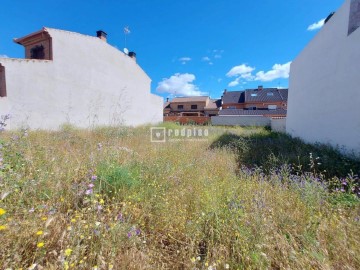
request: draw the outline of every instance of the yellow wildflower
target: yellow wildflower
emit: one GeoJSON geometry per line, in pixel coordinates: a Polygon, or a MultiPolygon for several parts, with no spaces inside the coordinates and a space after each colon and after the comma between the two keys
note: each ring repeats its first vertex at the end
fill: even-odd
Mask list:
{"type": "Polygon", "coordinates": [[[3,208],[0,208],[0,216],[4,215],[6,212],[3,208]]]}
{"type": "Polygon", "coordinates": [[[39,230],[41,231],[38,231],[37,230],[36,235],[42,235],[43,233],[43,231],[39,230]]]}
{"type": "Polygon", "coordinates": [[[5,230],[7,228],[6,225],[0,225],[0,231],[5,230]]]}
{"type": "Polygon", "coordinates": [[[70,256],[72,252],[72,249],[69,248],[65,250],[65,254],[66,256],[70,256]]]}
{"type": "Polygon", "coordinates": [[[37,242],[37,247],[40,248],[44,246],[44,242],[39,242],[38,244],[37,242]]]}

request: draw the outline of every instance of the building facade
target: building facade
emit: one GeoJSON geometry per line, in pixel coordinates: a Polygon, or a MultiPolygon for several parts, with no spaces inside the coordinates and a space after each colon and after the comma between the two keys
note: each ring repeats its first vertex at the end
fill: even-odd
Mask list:
{"type": "Polygon", "coordinates": [[[260,86],[256,89],[248,89],[244,91],[224,91],[222,98],[222,105],[220,110],[219,115],[253,115],[269,117],[286,117],[288,93],[288,89],[268,88],[264,88],[260,86]]]}
{"type": "Polygon", "coordinates": [[[360,66],[360,0],[346,0],[339,10],[330,18],[318,33],[291,64],[289,87],[291,91],[289,95],[288,112],[286,127],[287,132],[293,136],[299,137],[308,142],[317,142],[326,143],[343,148],[344,152],[351,152],[360,153],[360,78],[359,74],[360,66]]]}
{"type": "Polygon", "coordinates": [[[106,42],[106,32],[98,31],[95,37],[56,29],[44,28],[39,31],[13,41],[25,47],[25,59],[0,58],[0,115],[10,114],[11,118],[8,127],[12,128],[29,127],[33,129],[56,129],[63,124],[68,123],[80,127],[89,127],[105,125],[127,125],[136,126],[141,124],[162,122],[162,98],[149,92],[151,80],[136,62],[136,53],[125,54],[106,42]]]}

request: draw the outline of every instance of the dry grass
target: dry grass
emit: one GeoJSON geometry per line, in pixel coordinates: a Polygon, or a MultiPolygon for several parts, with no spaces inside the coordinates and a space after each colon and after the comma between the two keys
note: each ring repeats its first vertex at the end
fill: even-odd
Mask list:
{"type": "MultiPolygon", "coordinates": [[[[285,173],[279,173],[267,176],[256,170],[239,170],[238,158],[232,149],[209,147],[223,131],[215,128],[209,141],[187,141],[158,144],[151,143],[149,129],[144,127],[135,129],[118,129],[104,128],[91,131],[67,129],[57,132],[1,133],[1,142],[0,197],[0,208],[7,212],[0,215],[0,265],[1,269],[27,269],[33,265],[34,269],[305,269],[360,269],[360,258],[359,201],[355,195],[345,194],[351,197],[351,204],[340,203],[336,194],[329,193],[324,185],[305,175],[301,182],[284,181],[285,173]]],[[[263,131],[237,128],[231,131],[240,135],[263,131]]]]}

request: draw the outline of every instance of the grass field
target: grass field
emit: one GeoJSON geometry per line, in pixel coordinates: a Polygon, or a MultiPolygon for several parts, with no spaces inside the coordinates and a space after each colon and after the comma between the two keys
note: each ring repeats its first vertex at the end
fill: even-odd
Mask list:
{"type": "MultiPolygon", "coordinates": [[[[150,143],[150,127],[132,128],[101,128],[93,130],[78,130],[67,126],[57,132],[33,131],[4,132],[0,134],[0,269],[360,269],[360,219],[359,180],[360,164],[359,159],[342,156],[339,152],[323,145],[310,145],[284,135],[257,128],[225,128],[203,127],[209,129],[207,140],[179,140],[163,143],[150,143]]],[[[167,129],[184,128],[171,124],[166,124],[167,129]]]]}

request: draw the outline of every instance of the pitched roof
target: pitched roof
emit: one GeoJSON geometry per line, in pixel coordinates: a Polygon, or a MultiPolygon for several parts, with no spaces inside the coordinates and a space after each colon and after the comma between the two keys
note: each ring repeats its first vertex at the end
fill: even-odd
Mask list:
{"type": "Polygon", "coordinates": [[[172,99],[171,102],[174,103],[191,102],[206,102],[209,97],[207,96],[192,96],[190,97],[177,97],[172,99]]]}
{"type": "Polygon", "coordinates": [[[163,107],[163,109],[168,108],[170,108],[170,102],[164,102],[163,107]]]}
{"type": "Polygon", "coordinates": [[[245,91],[245,102],[276,102],[287,101],[288,91],[288,89],[268,88],[264,88],[263,90],[253,89],[249,89],[245,91]]]}
{"type": "Polygon", "coordinates": [[[249,116],[253,115],[258,116],[268,116],[272,115],[281,116],[286,116],[287,111],[283,109],[267,110],[269,109],[261,110],[254,110],[234,109],[224,109],[219,111],[219,115],[222,116],[232,115],[232,116],[236,115],[241,116],[249,116]]]}
{"type": "Polygon", "coordinates": [[[244,91],[229,91],[225,92],[224,93],[222,97],[223,104],[234,103],[243,103],[245,99],[244,91]]]}
{"type": "Polygon", "coordinates": [[[221,99],[210,99],[209,103],[207,105],[204,109],[206,110],[213,109],[219,109],[217,108],[221,107],[221,99]]]}

